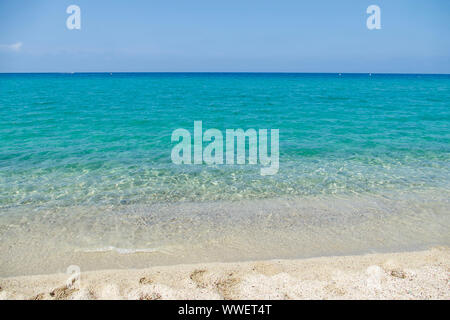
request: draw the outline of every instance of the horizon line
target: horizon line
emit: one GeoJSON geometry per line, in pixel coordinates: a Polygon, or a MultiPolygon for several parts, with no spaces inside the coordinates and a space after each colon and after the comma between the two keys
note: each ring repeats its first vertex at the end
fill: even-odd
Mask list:
{"type": "Polygon", "coordinates": [[[280,71],[41,71],[34,71],[30,72],[24,71],[19,72],[0,72],[0,74],[112,74],[141,73],[149,74],[150,73],[158,74],[165,73],[182,74],[182,73],[211,74],[217,73],[230,74],[234,74],[238,73],[245,74],[338,74],[358,74],[365,75],[363,74],[374,75],[420,75],[450,75],[450,73],[439,73],[397,72],[314,72],[280,71]]]}

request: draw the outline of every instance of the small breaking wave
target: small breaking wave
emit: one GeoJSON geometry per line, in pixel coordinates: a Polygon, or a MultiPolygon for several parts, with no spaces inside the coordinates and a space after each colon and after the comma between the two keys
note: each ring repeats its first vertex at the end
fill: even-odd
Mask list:
{"type": "Polygon", "coordinates": [[[111,252],[115,252],[121,254],[126,254],[145,253],[151,253],[160,252],[164,252],[156,248],[145,248],[139,249],[123,248],[119,248],[112,246],[108,246],[108,247],[89,249],[85,249],[77,250],[78,252],[89,253],[98,253],[111,252]]]}

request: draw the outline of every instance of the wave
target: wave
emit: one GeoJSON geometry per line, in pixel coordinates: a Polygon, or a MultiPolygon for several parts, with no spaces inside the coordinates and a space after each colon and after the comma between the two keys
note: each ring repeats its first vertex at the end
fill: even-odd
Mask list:
{"type": "Polygon", "coordinates": [[[126,254],[145,253],[149,253],[162,252],[162,251],[156,248],[144,248],[138,249],[124,248],[120,248],[112,246],[108,246],[106,247],[90,249],[80,249],[76,250],[77,252],[92,253],[98,253],[109,252],[113,251],[120,254],[126,254]]]}

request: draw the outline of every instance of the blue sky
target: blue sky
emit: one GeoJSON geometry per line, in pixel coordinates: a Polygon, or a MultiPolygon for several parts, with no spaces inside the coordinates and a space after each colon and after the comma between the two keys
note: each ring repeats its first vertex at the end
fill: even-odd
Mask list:
{"type": "Polygon", "coordinates": [[[450,73],[450,0],[339,0],[270,0],[229,0],[225,1],[207,0],[114,1],[100,0],[0,0],[0,72],[112,72],[211,71],[237,72],[357,72],[450,73]],[[76,3],[81,9],[81,30],[67,30],[66,25],[66,7],[76,3]],[[381,30],[368,30],[366,26],[366,9],[371,3],[381,7],[381,30]]]}

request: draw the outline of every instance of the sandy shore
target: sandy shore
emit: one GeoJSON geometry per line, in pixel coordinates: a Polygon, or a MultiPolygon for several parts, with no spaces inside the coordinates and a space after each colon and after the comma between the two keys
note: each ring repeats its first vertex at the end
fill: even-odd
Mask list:
{"type": "Polygon", "coordinates": [[[63,274],[0,278],[0,299],[142,299],[146,300],[159,299],[450,299],[450,247],[438,247],[426,251],[362,255],[358,256],[324,257],[300,260],[278,260],[230,263],[215,263],[158,267],[143,269],[94,271],[71,275],[63,274]]]}

